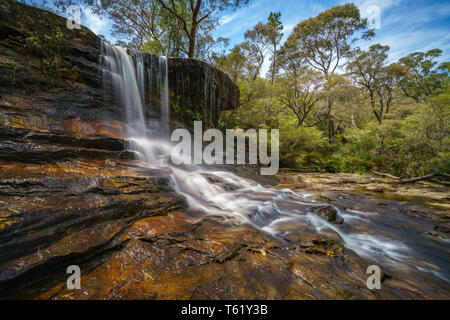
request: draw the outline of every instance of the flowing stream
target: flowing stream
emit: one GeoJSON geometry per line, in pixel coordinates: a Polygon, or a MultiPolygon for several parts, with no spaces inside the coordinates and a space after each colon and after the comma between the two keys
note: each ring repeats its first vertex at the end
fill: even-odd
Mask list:
{"type": "Polygon", "coordinates": [[[391,222],[392,218],[383,213],[365,212],[349,209],[344,210],[326,203],[318,203],[307,194],[301,194],[288,189],[273,189],[264,187],[255,182],[240,177],[230,172],[195,165],[182,167],[169,164],[166,157],[170,154],[172,145],[169,140],[169,112],[168,61],[166,57],[160,57],[157,70],[145,70],[141,55],[130,56],[125,49],[103,43],[102,51],[103,79],[112,84],[115,101],[125,110],[130,146],[148,167],[169,172],[174,189],[186,198],[190,210],[215,217],[231,224],[249,224],[282,240],[288,239],[289,233],[307,230],[320,234],[334,233],[340,237],[347,247],[369,261],[392,270],[403,270],[408,274],[412,273],[447,285],[450,277],[449,248],[449,241],[432,239],[407,228],[401,228],[391,222]],[[160,126],[148,125],[152,122],[145,117],[145,103],[152,100],[146,98],[144,73],[150,75],[156,72],[158,84],[156,87],[160,95],[160,117],[157,122],[160,126]],[[344,223],[340,225],[331,223],[317,214],[314,209],[326,206],[334,208],[344,223]]]}

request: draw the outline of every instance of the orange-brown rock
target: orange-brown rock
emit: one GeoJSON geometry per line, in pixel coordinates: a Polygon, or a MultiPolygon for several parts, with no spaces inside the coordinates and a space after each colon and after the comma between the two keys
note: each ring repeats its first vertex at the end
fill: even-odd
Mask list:
{"type": "MultiPolygon", "coordinates": [[[[381,291],[369,291],[365,284],[367,263],[352,252],[337,244],[325,245],[320,241],[310,245],[316,249],[309,251],[296,244],[286,245],[251,227],[227,227],[213,220],[206,219],[199,223],[192,224],[189,230],[184,227],[180,230],[178,222],[171,227],[174,232],[165,232],[150,238],[133,238],[122,248],[110,254],[106,261],[91,269],[83,270],[82,290],[68,290],[63,283],[49,286],[46,292],[32,297],[42,299],[50,298],[55,299],[366,299],[389,298],[423,298],[430,297],[396,280],[385,280],[381,291]]],[[[140,232],[153,229],[152,222],[147,221],[156,217],[137,222],[129,231],[139,228],[140,232]]]]}
{"type": "Polygon", "coordinates": [[[128,232],[131,237],[137,239],[141,239],[150,240],[154,238],[158,237],[162,235],[169,235],[181,233],[194,229],[195,227],[194,223],[200,220],[188,216],[181,212],[174,212],[169,214],[166,216],[160,216],[143,219],[135,222],[128,232]]]}

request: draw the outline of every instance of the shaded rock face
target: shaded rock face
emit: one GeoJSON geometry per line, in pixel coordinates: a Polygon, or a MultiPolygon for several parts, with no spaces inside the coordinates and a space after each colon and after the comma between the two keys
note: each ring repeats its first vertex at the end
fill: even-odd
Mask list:
{"type": "MultiPolygon", "coordinates": [[[[89,29],[72,30],[66,29],[66,20],[51,13],[11,1],[5,1],[0,8],[0,122],[2,140],[10,139],[19,145],[19,141],[38,143],[44,148],[52,144],[93,147],[90,143],[86,144],[80,140],[103,140],[107,137],[123,139],[124,127],[117,109],[103,93],[101,75],[99,68],[100,41],[89,29]]],[[[124,149],[115,145],[115,151],[124,149]]],[[[2,146],[2,151],[10,146],[2,146]]]]}
{"type": "MultiPolygon", "coordinates": [[[[237,108],[239,104],[240,92],[238,86],[223,72],[202,61],[191,59],[168,57],[168,71],[169,101],[171,116],[182,123],[191,124],[195,121],[203,121],[204,127],[213,127],[218,124],[220,112],[237,108]]],[[[160,56],[129,51],[134,60],[139,59],[142,64],[142,78],[143,84],[141,88],[143,99],[143,103],[147,118],[158,117],[160,110],[161,75],[163,66],[160,62],[160,56]]]]}
{"type": "Polygon", "coordinates": [[[168,70],[169,74],[170,101],[172,108],[178,112],[184,119],[203,120],[206,126],[211,127],[217,125],[221,111],[235,109],[239,104],[239,99],[240,95],[238,86],[224,73],[212,67],[208,64],[198,60],[177,58],[169,58],[168,70]]]}
{"type": "MultiPolygon", "coordinates": [[[[107,133],[107,135],[121,136],[123,132],[119,125],[110,121],[121,121],[124,117],[123,110],[114,103],[114,93],[103,90],[102,81],[102,71],[100,67],[101,40],[89,30],[85,28],[70,30],[66,27],[66,19],[49,12],[8,0],[0,5],[0,69],[1,119],[5,122],[12,115],[16,116],[10,105],[21,106],[21,118],[14,121],[33,121],[27,125],[52,131],[67,130],[80,134],[85,133],[107,133]],[[56,53],[60,53],[62,58],[60,62],[56,53]]],[[[194,60],[168,57],[168,66],[170,102],[172,115],[187,126],[191,125],[193,120],[203,120],[207,126],[217,125],[220,111],[238,108],[240,94],[237,85],[224,73],[203,62],[194,60]]],[[[157,78],[159,65],[157,56],[133,53],[142,57],[144,65],[145,92],[151,92],[154,96],[148,97],[144,106],[150,114],[159,108],[159,87],[157,78]]]]}
{"type": "MultiPolygon", "coordinates": [[[[42,282],[64,281],[67,265],[99,264],[109,253],[124,246],[129,240],[127,230],[135,221],[154,216],[167,215],[185,208],[184,200],[174,193],[169,183],[169,172],[150,172],[134,160],[134,154],[126,150],[124,116],[111,95],[105,94],[99,64],[102,41],[88,29],[70,30],[66,29],[66,20],[51,13],[8,0],[0,2],[0,297],[26,297],[24,289],[31,288],[40,290],[42,282]]],[[[239,94],[237,87],[218,70],[213,70],[217,75],[216,89],[223,87],[233,88],[234,95],[239,94]]],[[[192,61],[186,60],[186,75],[203,73],[203,67],[192,68],[192,61]]],[[[223,104],[229,108],[237,106],[235,100],[223,104]]],[[[183,67],[178,59],[176,66],[183,67]]],[[[193,85],[186,81],[189,90],[193,85]]],[[[172,73],[176,72],[168,63],[172,73]]]]}

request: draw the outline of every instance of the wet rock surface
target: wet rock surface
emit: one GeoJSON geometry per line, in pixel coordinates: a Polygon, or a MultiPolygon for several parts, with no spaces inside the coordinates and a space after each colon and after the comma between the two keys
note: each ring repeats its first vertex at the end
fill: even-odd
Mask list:
{"type": "MultiPolygon", "coordinates": [[[[39,299],[413,299],[448,298],[449,289],[446,282],[409,274],[408,270],[385,269],[381,290],[369,290],[366,285],[368,261],[345,246],[345,241],[332,227],[350,228],[347,217],[342,218],[336,208],[363,213],[376,212],[371,219],[392,222],[405,232],[427,236],[439,243],[448,240],[448,190],[425,184],[395,188],[381,181],[355,175],[326,175],[282,173],[275,179],[260,179],[265,183],[299,191],[328,204],[314,208],[312,212],[330,223],[330,227],[319,234],[307,224],[285,224],[283,238],[276,238],[251,225],[226,225],[218,218],[207,217],[188,211],[184,199],[174,192],[170,183],[170,171],[149,170],[126,151],[125,132],[119,109],[102,94],[97,62],[100,49],[98,38],[85,28],[69,32],[65,27],[65,20],[49,13],[32,14],[34,9],[8,1],[1,4],[0,35],[0,298],[39,299]],[[40,59],[31,57],[20,38],[29,37],[32,30],[42,31],[58,24],[68,40],[64,58],[75,68],[71,77],[65,77],[52,87],[42,87],[40,59]],[[81,266],[81,290],[67,290],[67,267],[71,265],[81,266]]],[[[233,107],[236,99],[234,86],[218,76],[212,86],[220,94],[211,96],[227,109],[233,107]]],[[[191,60],[181,75],[197,74],[198,83],[211,70],[191,60]]],[[[234,170],[256,180],[253,170],[245,168],[234,170]]],[[[174,59],[171,72],[179,72],[182,62],[174,59]]]]}
{"type": "Polygon", "coordinates": [[[319,215],[321,217],[332,223],[341,224],[345,221],[338,214],[337,210],[331,206],[320,206],[322,207],[318,207],[312,208],[312,211],[319,215]]]}
{"type": "MultiPolygon", "coordinates": [[[[0,202],[2,206],[0,218],[0,298],[41,299],[396,299],[418,299],[447,298],[448,290],[446,284],[412,276],[406,271],[383,269],[382,290],[368,290],[366,268],[373,263],[364,259],[346,247],[343,240],[331,230],[320,234],[306,225],[285,225],[288,235],[282,239],[276,238],[250,225],[233,226],[222,223],[216,218],[199,216],[186,210],[185,201],[172,191],[169,181],[169,172],[157,172],[147,169],[138,161],[113,158],[93,159],[80,157],[45,164],[35,161],[0,161],[0,202]],[[68,265],[80,265],[82,276],[80,290],[68,290],[66,284],[68,265]]],[[[410,217],[407,221],[399,219],[405,230],[445,237],[448,224],[448,215],[424,205],[408,201],[403,202],[349,192],[316,191],[317,184],[302,185],[297,175],[279,177],[281,189],[289,182],[292,188],[311,193],[315,199],[325,199],[330,206],[318,206],[312,211],[333,224],[346,225],[346,219],[340,220],[333,206],[362,212],[375,211],[385,219],[396,219],[395,214],[400,211],[410,217]]],[[[336,178],[326,175],[329,188],[335,188],[329,181],[336,178]]]]}
{"type": "MultiPolygon", "coordinates": [[[[66,28],[66,19],[39,9],[8,0],[0,4],[0,298],[15,298],[32,297],[41,290],[43,282],[58,283],[64,280],[66,267],[74,264],[91,268],[103,262],[106,257],[131,241],[153,237],[148,228],[158,229],[185,207],[184,200],[174,193],[169,184],[169,172],[149,170],[133,160],[135,155],[127,150],[123,109],[111,102],[113,96],[104,91],[100,66],[101,40],[86,28],[70,30],[66,28]],[[59,51],[61,55],[48,56],[48,52],[59,51]]],[[[199,84],[192,79],[206,78],[205,64],[176,58],[174,63],[169,62],[170,74],[174,80],[177,72],[186,77],[171,90],[189,90],[199,84]]],[[[234,108],[239,99],[237,86],[219,71],[208,67],[215,92],[223,90],[212,103],[221,99],[223,108],[234,108]]],[[[179,217],[180,233],[192,228],[184,226],[188,220],[179,217]]],[[[189,99],[190,103],[182,106],[188,108],[196,101],[189,99]]],[[[166,232],[176,230],[168,225],[166,232]]],[[[211,107],[207,112],[219,112],[211,107]]]]}
{"type": "MultiPolygon", "coordinates": [[[[344,210],[350,209],[359,212],[372,213],[376,211],[385,212],[394,219],[401,213],[406,220],[402,220],[398,216],[396,224],[400,225],[404,223],[404,227],[439,239],[449,240],[450,235],[449,213],[450,203],[450,191],[448,186],[427,182],[404,185],[393,184],[377,177],[351,174],[296,173],[283,170],[276,176],[280,182],[276,188],[290,188],[298,192],[311,194],[314,199],[322,200],[335,205],[344,210]]],[[[333,208],[326,206],[326,218],[331,218],[330,223],[334,220],[333,208]],[[331,215],[327,212],[331,209],[331,215]]],[[[318,207],[314,211],[321,211],[325,207],[318,207]]]]}
{"type": "Polygon", "coordinates": [[[133,222],[143,217],[165,214],[182,207],[184,201],[170,190],[168,176],[161,173],[155,175],[130,169],[132,164],[111,159],[94,161],[79,159],[51,165],[47,165],[13,162],[0,162],[0,202],[2,206],[0,221],[0,291],[7,296],[16,294],[22,287],[52,276],[61,269],[71,264],[76,264],[122,244],[127,239],[120,236],[133,222]]]}
{"type": "Polygon", "coordinates": [[[124,247],[109,253],[105,261],[83,273],[81,290],[68,290],[64,282],[49,287],[45,292],[32,297],[42,299],[245,299],[387,299],[392,298],[415,299],[436,297],[432,292],[425,293],[415,287],[418,283],[401,281],[388,275],[384,276],[381,290],[368,290],[366,286],[366,270],[369,263],[331,239],[304,234],[300,236],[301,240],[287,244],[283,243],[249,226],[232,227],[222,225],[216,221],[208,219],[193,224],[190,217],[185,217],[185,227],[180,222],[181,213],[175,218],[165,219],[165,226],[158,226],[146,221],[139,221],[127,232],[130,239],[124,247]],[[145,236],[135,236],[137,227],[145,236]]]}

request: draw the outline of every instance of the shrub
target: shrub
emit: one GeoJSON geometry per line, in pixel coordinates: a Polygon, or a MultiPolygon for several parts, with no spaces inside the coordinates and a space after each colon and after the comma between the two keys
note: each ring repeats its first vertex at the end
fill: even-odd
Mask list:
{"type": "Polygon", "coordinates": [[[25,43],[31,55],[38,57],[40,59],[42,70],[44,74],[43,85],[50,87],[56,84],[58,80],[64,79],[70,77],[74,70],[70,63],[63,59],[62,55],[66,42],[64,34],[59,27],[56,27],[53,34],[50,35],[33,32],[29,37],[25,38],[25,43]]]}

